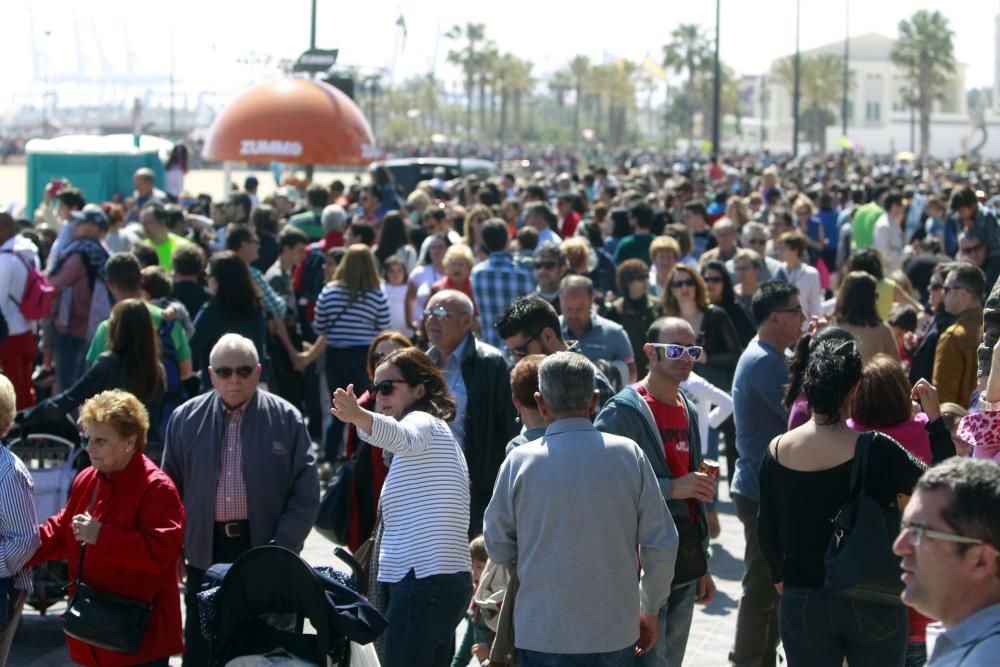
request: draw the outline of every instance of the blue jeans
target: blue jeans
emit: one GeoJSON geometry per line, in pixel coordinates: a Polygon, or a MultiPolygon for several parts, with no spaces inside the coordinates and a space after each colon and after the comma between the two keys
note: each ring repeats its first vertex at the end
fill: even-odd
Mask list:
{"type": "Polygon", "coordinates": [[[521,667],[630,667],[635,664],[634,645],[619,650],[605,653],[575,654],[565,654],[541,652],[518,649],[521,667]]]}
{"type": "Polygon", "coordinates": [[[418,579],[412,569],[400,582],[388,584],[389,600],[386,616],[389,624],[383,638],[383,667],[449,667],[455,644],[455,630],[464,615],[472,596],[471,572],[436,575],[418,579]]]}
{"type": "MultiPolygon", "coordinates": [[[[372,384],[367,372],[367,358],[368,346],[353,346],[355,347],[337,348],[328,347],[325,351],[324,361],[328,391],[332,393],[338,388],[346,389],[349,384],[353,384],[355,395],[359,396],[372,384]]],[[[324,439],[324,459],[331,464],[341,452],[344,435],[344,423],[328,414],[326,420],[327,426],[324,439]]]]}
{"type": "Polygon", "coordinates": [[[82,375],[84,370],[86,353],[88,348],[87,342],[84,338],[80,338],[55,331],[54,336],[54,358],[59,386],[59,391],[64,391],[72,387],[82,375]]]}
{"type": "Polygon", "coordinates": [[[832,595],[824,589],[798,589],[785,587],[779,606],[779,629],[789,667],[842,667],[845,657],[850,667],[902,667],[907,652],[908,626],[906,606],[900,605],[888,605],[858,601],[832,595]]]}
{"type": "Polygon", "coordinates": [[[658,613],[659,635],[652,651],[636,658],[636,667],[682,667],[693,616],[694,605],[697,594],[697,580],[672,588],[667,604],[658,613]]]}

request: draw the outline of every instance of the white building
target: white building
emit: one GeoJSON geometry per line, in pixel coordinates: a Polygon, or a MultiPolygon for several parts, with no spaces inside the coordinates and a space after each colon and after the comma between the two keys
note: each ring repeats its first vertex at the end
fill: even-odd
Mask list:
{"type": "MultiPolygon", "coordinates": [[[[851,76],[849,89],[847,138],[862,151],[886,153],[907,150],[919,150],[919,118],[904,101],[908,83],[901,69],[891,62],[890,55],[895,40],[879,34],[871,33],[849,38],[849,69],[851,76]]],[[[931,154],[941,157],[951,157],[964,152],[978,143],[980,133],[973,128],[966,105],[965,79],[967,66],[963,63],[956,63],[956,71],[946,87],[942,101],[934,102],[931,120],[931,154]]],[[[769,74],[767,85],[767,102],[764,123],[768,145],[777,150],[787,150],[792,145],[792,93],[786,85],[769,74]]],[[[827,128],[827,150],[836,150],[842,133],[841,122],[842,97],[840,93],[829,101],[829,109],[836,117],[835,123],[827,128]]],[[[1000,156],[1000,118],[996,127],[988,127],[989,140],[983,150],[983,155],[1000,156]]],[[[843,56],[844,44],[842,40],[800,53],[805,58],[826,53],[843,56]]],[[[800,134],[799,151],[809,151],[809,145],[800,134]]]]}

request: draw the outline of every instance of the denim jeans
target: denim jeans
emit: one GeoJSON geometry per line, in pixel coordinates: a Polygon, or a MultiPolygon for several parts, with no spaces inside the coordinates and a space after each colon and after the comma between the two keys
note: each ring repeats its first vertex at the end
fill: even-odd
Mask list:
{"type": "MultiPolygon", "coordinates": [[[[367,357],[368,345],[342,348],[327,347],[324,355],[326,378],[328,390],[331,394],[338,388],[345,388],[353,383],[356,396],[360,396],[371,382],[367,374],[367,357]]],[[[328,414],[324,445],[324,459],[331,464],[341,452],[344,434],[344,423],[328,414]]]]}
{"type": "Polygon", "coordinates": [[[570,654],[548,653],[518,649],[521,667],[631,667],[636,661],[634,654],[634,646],[629,646],[621,650],[604,653],[576,654],[570,654]]]}
{"type": "Polygon", "coordinates": [[[85,339],[56,331],[54,335],[54,353],[57,377],[59,385],[59,391],[64,391],[70,388],[82,376],[85,364],[85,358],[88,347],[85,339]]]}
{"type": "Polygon", "coordinates": [[[693,617],[694,605],[697,594],[697,581],[673,587],[666,603],[658,615],[659,636],[652,650],[636,659],[636,667],[681,667],[684,657],[693,617]]]}
{"type": "Polygon", "coordinates": [[[842,667],[845,657],[850,667],[902,667],[907,652],[908,629],[907,611],[904,605],[888,605],[858,601],[832,595],[824,589],[799,589],[786,587],[781,598],[779,614],[780,633],[789,667],[842,667]]]}
{"type": "Polygon", "coordinates": [[[383,667],[449,667],[455,644],[455,631],[472,597],[471,572],[435,575],[417,579],[413,569],[399,582],[389,584],[389,601],[386,615],[389,625],[383,636],[383,667]]]}

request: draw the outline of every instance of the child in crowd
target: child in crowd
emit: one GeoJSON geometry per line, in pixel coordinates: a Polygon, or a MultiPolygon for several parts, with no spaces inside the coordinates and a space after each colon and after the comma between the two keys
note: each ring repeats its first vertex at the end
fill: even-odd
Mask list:
{"type": "MultiPolygon", "coordinates": [[[[472,602],[466,614],[467,626],[461,643],[452,662],[452,667],[467,667],[473,655],[480,664],[488,659],[493,637],[493,633],[484,620],[481,611],[476,603],[472,602]]],[[[469,549],[472,566],[472,580],[474,593],[479,587],[480,581],[488,562],[488,557],[483,536],[479,535],[470,542],[469,549]]]]}

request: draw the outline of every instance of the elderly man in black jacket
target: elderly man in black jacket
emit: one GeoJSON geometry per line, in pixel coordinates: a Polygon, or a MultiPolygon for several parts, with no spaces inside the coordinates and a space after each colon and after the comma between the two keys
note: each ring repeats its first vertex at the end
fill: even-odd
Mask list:
{"type": "Polygon", "coordinates": [[[467,294],[454,290],[444,290],[430,297],[424,311],[425,329],[430,346],[428,354],[442,371],[448,387],[456,402],[456,417],[449,423],[457,441],[463,445],[471,481],[470,537],[482,533],[483,515],[491,497],[497,473],[504,459],[506,443],[517,434],[516,412],[511,399],[511,389],[507,364],[500,351],[490,345],[476,339],[472,333],[473,305],[467,294]]]}

